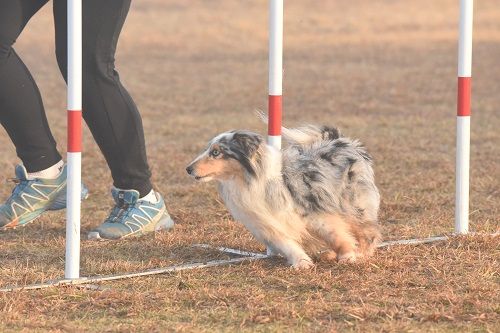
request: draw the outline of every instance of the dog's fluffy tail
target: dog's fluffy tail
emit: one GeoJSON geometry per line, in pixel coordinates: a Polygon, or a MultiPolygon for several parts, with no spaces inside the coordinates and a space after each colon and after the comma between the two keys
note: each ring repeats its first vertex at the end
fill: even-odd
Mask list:
{"type": "MultiPolygon", "coordinates": [[[[282,135],[284,140],[292,144],[295,144],[303,146],[312,144],[316,142],[323,141],[328,141],[337,139],[342,136],[340,132],[337,128],[325,126],[306,125],[302,127],[291,129],[282,126],[282,135]]],[[[265,114],[260,111],[256,111],[257,115],[264,123],[268,124],[268,120],[265,114]]]]}

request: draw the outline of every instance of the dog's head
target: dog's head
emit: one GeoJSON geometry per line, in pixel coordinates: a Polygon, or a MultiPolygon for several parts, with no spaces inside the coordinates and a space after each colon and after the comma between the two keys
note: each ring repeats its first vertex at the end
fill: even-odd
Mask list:
{"type": "Polygon", "coordinates": [[[263,138],[258,134],[248,131],[240,130],[223,133],[217,136],[210,141],[206,150],[197,157],[187,166],[186,171],[197,180],[207,182],[211,180],[215,180],[222,181],[234,178],[248,179],[256,176],[261,163],[263,138]]]}

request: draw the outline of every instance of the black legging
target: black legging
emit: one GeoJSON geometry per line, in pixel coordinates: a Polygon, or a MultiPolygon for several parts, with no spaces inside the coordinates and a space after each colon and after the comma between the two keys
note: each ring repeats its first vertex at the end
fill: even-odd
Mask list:
{"type": "MultiPolygon", "coordinates": [[[[114,58],[118,38],[130,6],[130,0],[83,0],[83,116],[110,167],[115,186],[122,189],[134,189],[139,191],[142,197],[152,189],[150,181],[151,174],[147,161],[142,123],[140,115],[132,99],[120,82],[119,76],[114,67],[114,58]]],[[[0,121],[16,147],[17,154],[29,172],[36,172],[47,168],[62,160],[50,131],[38,88],[28,70],[14,50],[12,46],[29,20],[49,0],[0,0],[0,121]]],[[[56,36],[56,53],[58,65],[65,80],[67,71],[67,0],[53,0],[53,7],[56,36]]]]}

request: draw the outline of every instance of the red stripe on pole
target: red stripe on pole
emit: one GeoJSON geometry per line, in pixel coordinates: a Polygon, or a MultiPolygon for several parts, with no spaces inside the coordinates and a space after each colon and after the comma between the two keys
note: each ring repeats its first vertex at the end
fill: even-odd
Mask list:
{"type": "Polygon", "coordinates": [[[458,85],[457,108],[457,116],[470,116],[471,112],[471,77],[458,77],[458,85]]]}
{"type": "Polygon", "coordinates": [[[67,139],[68,144],[67,151],[70,152],[81,152],[82,146],[81,141],[82,143],[82,112],[77,110],[68,110],[68,124],[67,128],[68,132],[68,141],[67,139]]]}
{"type": "Polygon", "coordinates": [[[277,96],[269,95],[268,112],[269,112],[268,129],[268,135],[275,136],[281,135],[281,131],[282,109],[282,96],[277,96]]]}

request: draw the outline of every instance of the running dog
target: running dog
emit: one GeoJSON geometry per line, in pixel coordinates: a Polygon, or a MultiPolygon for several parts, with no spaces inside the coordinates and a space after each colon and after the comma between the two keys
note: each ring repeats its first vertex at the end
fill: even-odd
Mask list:
{"type": "Polygon", "coordinates": [[[381,238],[377,217],[381,198],[375,184],[371,158],[359,141],[342,136],[336,128],[309,126],[293,129],[283,128],[283,139],[288,143],[287,147],[280,151],[267,144],[261,135],[245,130],[230,131],[218,135],[210,141],[206,150],[193,160],[185,170],[197,181],[207,182],[213,180],[217,181],[219,193],[233,217],[245,225],[248,230],[274,254],[282,254],[295,269],[311,268],[314,264],[309,254],[325,251],[328,259],[352,262],[359,258],[371,255],[381,238]]]}

